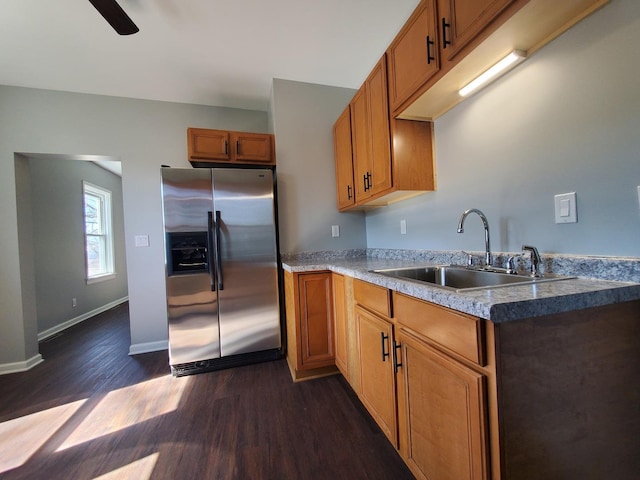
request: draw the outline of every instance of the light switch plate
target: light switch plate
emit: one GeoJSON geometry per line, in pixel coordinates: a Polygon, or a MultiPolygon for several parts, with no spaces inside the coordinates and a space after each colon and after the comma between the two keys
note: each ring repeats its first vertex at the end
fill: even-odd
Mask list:
{"type": "Polygon", "coordinates": [[[135,238],[135,246],[138,247],[148,247],[149,245],[149,236],[147,235],[136,235],[135,238]]]}
{"type": "Polygon", "coordinates": [[[555,195],[554,199],[555,201],[555,223],[561,224],[564,223],[577,223],[577,212],[576,193],[574,192],[555,195]]]}
{"type": "Polygon", "coordinates": [[[402,235],[406,235],[407,232],[406,227],[406,220],[400,220],[400,232],[402,235]]]}
{"type": "Polygon", "coordinates": [[[638,204],[640,208],[640,186],[637,186],[638,200],[638,204]]]}
{"type": "Polygon", "coordinates": [[[339,225],[332,225],[331,229],[332,233],[332,237],[339,237],[340,233],[339,232],[339,225]]]}

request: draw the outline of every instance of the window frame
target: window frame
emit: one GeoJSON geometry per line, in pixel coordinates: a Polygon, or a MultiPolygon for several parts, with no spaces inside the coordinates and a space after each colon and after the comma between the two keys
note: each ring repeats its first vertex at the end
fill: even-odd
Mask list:
{"type": "Polygon", "coordinates": [[[83,180],[82,185],[82,201],[83,205],[82,218],[84,246],[85,270],[86,283],[91,284],[115,278],[116,277],[115,266],[115,256],[113,236],[112,197],[112,192],[107,189],[83,180]],[[104,271],[94,274],[90,274],[89,265],[90,261],[88,253],[89,237],[99,237],[104,239],[105,265],[104,271]],[[100,206],[100,227],[101,233],[96,234],[87,232],[87,217],[86,212],[88,195],[98,198],[100,206]]]}

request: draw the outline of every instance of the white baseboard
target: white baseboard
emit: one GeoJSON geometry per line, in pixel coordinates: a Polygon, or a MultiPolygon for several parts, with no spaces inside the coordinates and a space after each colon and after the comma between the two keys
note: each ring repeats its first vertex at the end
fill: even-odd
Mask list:
{"type": "Polygon", "coordinates": [[[106,311],[127,301],[128,301],[128,296],[116,300],[90,311],[66,321],[42,332],[38,332],[38,340],[39,342],[52,336],[68,328],[92,317],[106,311]]]}
{"type": "Polygon", "coordinates": [[[26,371],[43,362],[44,360],[41,354],[38,354],[25,361],[2,364],[0,364],[0,375],[15,373],[26,371]]]}
{"type": "Polygon", "coordinates": [[[129,355],[134,355],[159,351],[168,349],[168,339],[163,341],[149,342],[145,343],[133,344],[130,347],[129,351],[129,355]]]}

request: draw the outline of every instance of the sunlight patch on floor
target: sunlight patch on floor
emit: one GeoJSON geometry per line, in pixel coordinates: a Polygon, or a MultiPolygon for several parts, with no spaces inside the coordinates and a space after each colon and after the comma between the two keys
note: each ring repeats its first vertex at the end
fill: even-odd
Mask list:
{"type": "Polygon", "coordinates": [[[183,392],[189,382],[177,382],[170,376],[164,376],[107,393],[104,397],[86,417],[82,423],[69,436],[56,451],[60,451],[133,426],[173,411],[177,409],[183,392]]]}
{"type": "Polygon", "coordinates": [[[66,404],[0,423],[0,473],[16,468],[22,465],[56,433],[74,414],[87,400],[81,400],[66,404]]]}
{"type": "Polygon", "coordinates": [[[155,453],[153,454],[130,463],[122,467],[100,476],[94,478],[94,480],[118,480],[127,479],[146,480],[150,479],[158,459],[159,453],[155,453]]]}

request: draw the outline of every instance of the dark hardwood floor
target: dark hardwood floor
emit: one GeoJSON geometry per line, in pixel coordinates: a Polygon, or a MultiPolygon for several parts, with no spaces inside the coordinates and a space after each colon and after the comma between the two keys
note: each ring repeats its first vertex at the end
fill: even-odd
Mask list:
{"type": "Polygon", "coordinates": [[[413,477],[341,376],[334,376],[293,384],[284,360],[177,378],[170,376],[166,352],[129,356],[128,304],[124,304],[71,328],[41,344],[40,349],[45,361],[27,372],[0,376],[0,479],[7,479],[175,479],[409,479],[413,477]]]}

